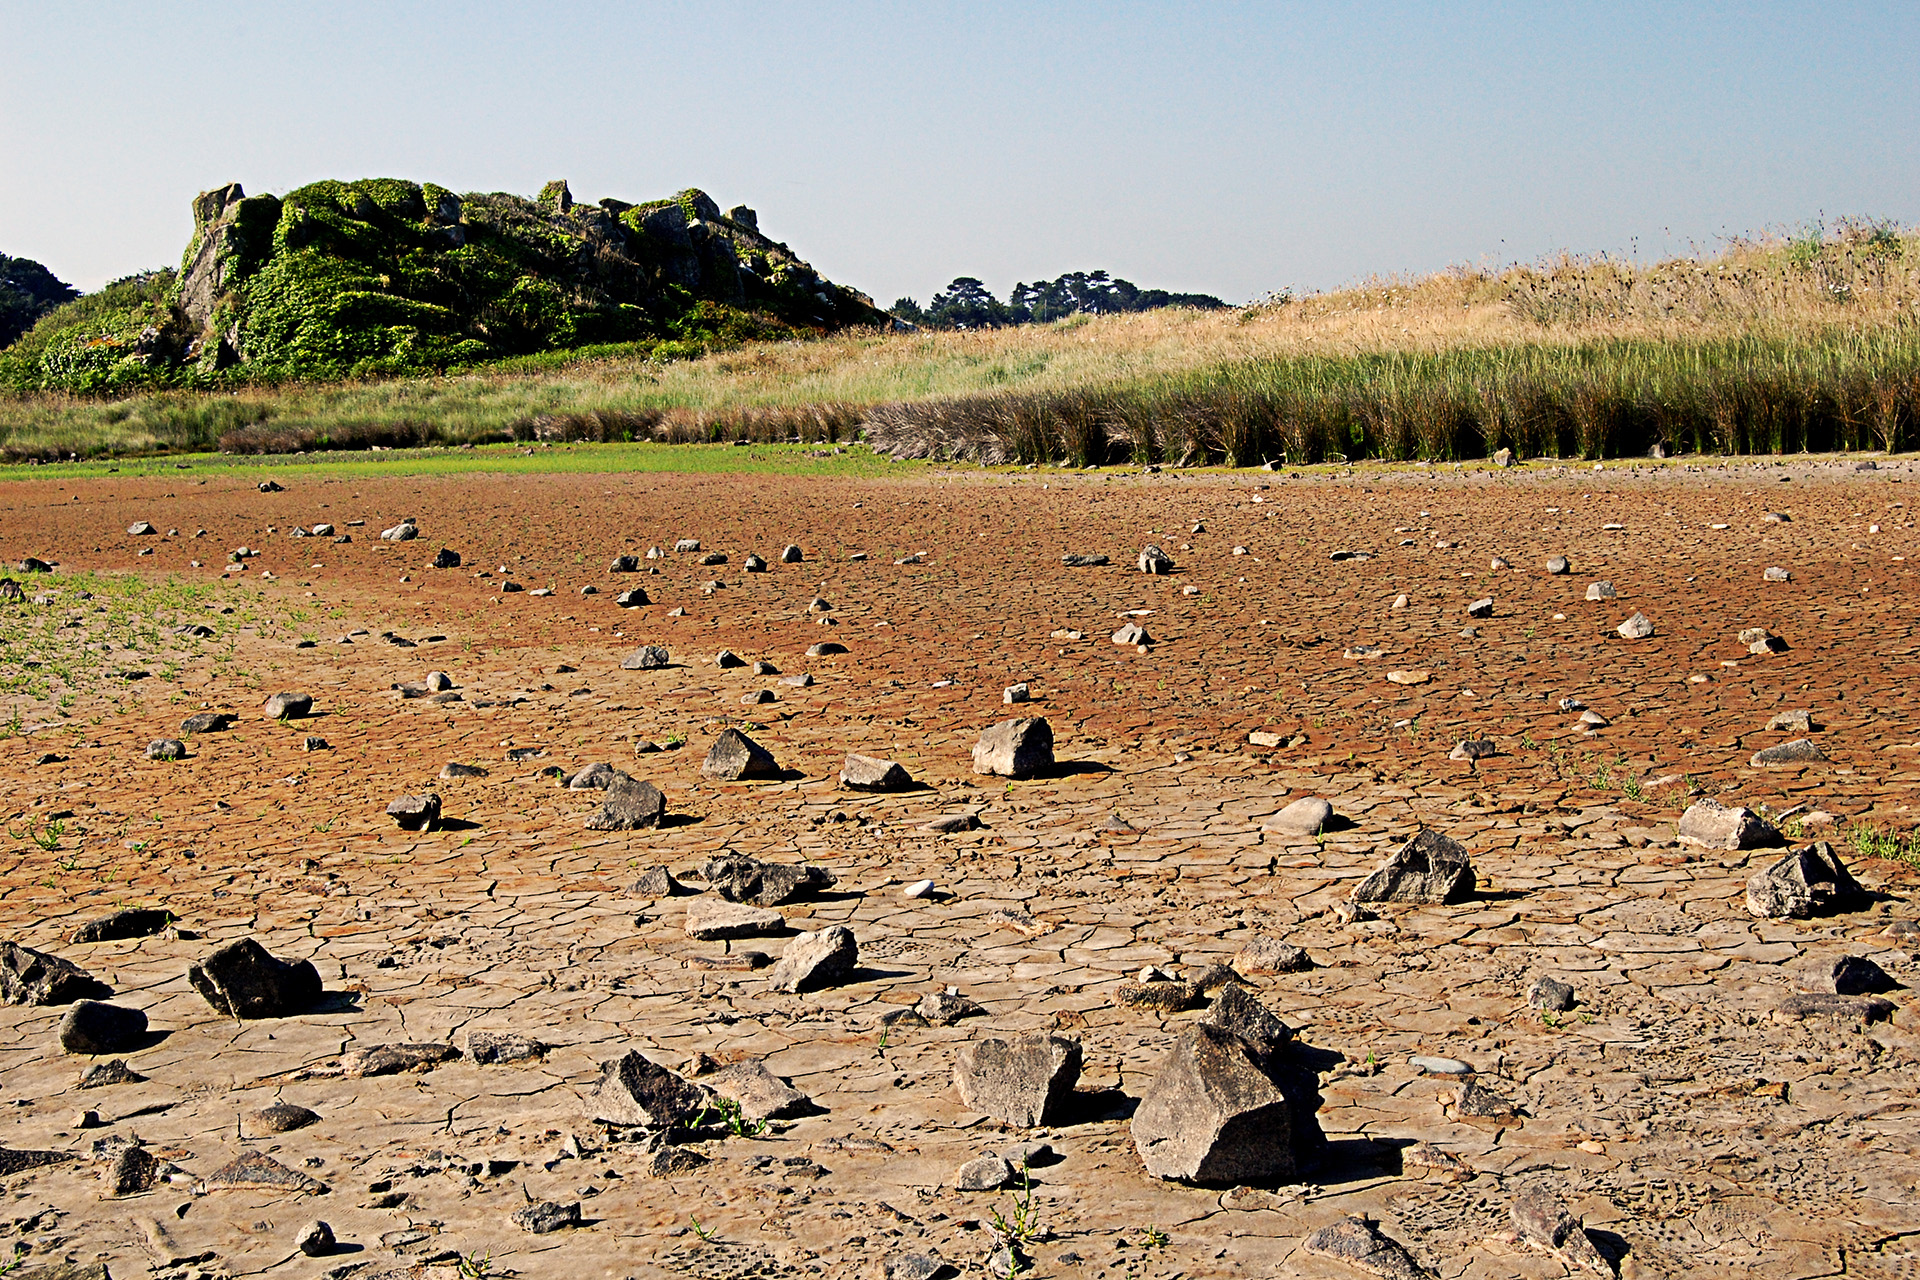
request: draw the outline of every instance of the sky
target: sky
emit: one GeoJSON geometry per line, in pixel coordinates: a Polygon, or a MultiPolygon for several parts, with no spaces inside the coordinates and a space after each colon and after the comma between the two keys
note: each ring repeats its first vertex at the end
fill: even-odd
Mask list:
{"type": "Polygon", "coordinates": [[[192,195],[230,181],[275,194],[319,178],[408,177],[464,191],[534,192],[563,177],[578,200],[655,198],[692,185],[758,211],[761,228],[829,276],[889,304],[971,274],[1003,297],[1014,283],[1101,268],[1141,285],[1249,301],[1276,290],[1316,291],[1379,276],[1536,260],[1559,252],[1659,257],[1851,215],[1920,223],[1920,4],[1907,3],[1156,4],[722,3],[359,3],[285,5],[100,1],[87,5],[0,0],[0,253],[36,259],[81,288],[178,260],[191,232],[192,195]]]}

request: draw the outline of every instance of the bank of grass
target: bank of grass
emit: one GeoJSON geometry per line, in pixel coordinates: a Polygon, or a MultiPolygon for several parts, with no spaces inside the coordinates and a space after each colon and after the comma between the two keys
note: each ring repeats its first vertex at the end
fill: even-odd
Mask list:
{"type": "Polygon", "coordinates": [[[1920,239],[1884,225],[1859,223],[1647,267],[1572,258],[1499,272],[1453,271],[1219,312],[1163,311],[995,331],[894,334],[855,330],[808,342],[752,343],[678,362],[612,348],[578,358],[543,357],[455,377],[249,388],[222,395],[164,394],[108,402],[54,397],[0,400],[0,453],[18,460],[223,450],[258,454],[514,441],[843,443],[862,436],[898,456],[984,461],[1226,461],[1479,456],[1505,446],[1525,455],[1614,456],[1660,444],[1677,451],[1753,452],[1912,447],[1920,443],[1920,239]]]}

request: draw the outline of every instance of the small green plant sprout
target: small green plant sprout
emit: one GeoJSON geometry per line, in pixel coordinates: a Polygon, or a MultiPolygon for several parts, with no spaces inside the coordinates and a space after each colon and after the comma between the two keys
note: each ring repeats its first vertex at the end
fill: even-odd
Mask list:
{"type": "Polygon", "coordinates": [[[490,1251],[484,1253],[459,1254],[456,1262],[457,1274],[461,1280],[484,1280],[492,1274],[492,1255],[490,1251]]]}
{"type": "Polygon", "coordinates": [[[716,1107],[723,1125],[735,1136],[745,1138],[756,1137],[767,1131],[768,1121],[764,1119],[752,1120],[745,1116],[740,1103],[735,1099],[723,1097],[717,1100],[716,1107]]]}
{"type": "Polygon", "coordinates": [[[1155,1225],[1149,1224],[1142,1237],[1143,1246],[1149,1248],[1164,1248],[1170,1244],[1170,1236],[1155,1225]]]}
{"type": "Polygon", "coordinates": [[[7,829],[10,836],[17,840],[26,840],[49,852],[58,848],[65,831],[64,821],[56,819],[42,823],[37,819],[29,818],[24,829],[18,829],[10,825],[7,829]]]}
{"type": "Polygon", "coordinates": [[[1882,832],[1867,823],[1856,823],[1848,830],[1847,841],[1861,856],[1920,866],[1920,833],[1910,832],[1903,836],[1896,833],[1882,832]]]}
{"type": "Polygon", "coordinates": [[[717,1232],[704,1226],[695,1218],[689,1217],[690,1228],[701,1241],[711,1244],[716,1243],[718,1239],[717,1232]]]}

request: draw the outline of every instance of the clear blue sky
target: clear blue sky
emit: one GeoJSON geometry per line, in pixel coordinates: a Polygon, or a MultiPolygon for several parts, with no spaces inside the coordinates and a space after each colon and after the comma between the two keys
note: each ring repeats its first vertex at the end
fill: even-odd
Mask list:
{"type": "Polygon", "coordinates": [[[884,306],[903,293],[924,301],[954,275],[978,275],[1002,296],[1013,282],[1102,267],[1142,285],[1250,298],[1279,287],[1326,288],[1376,274],[1531,259],[1556,251],[1676,253],[1726,236],[1852,213],[1920,222],[1920,4],[902,4],[328,3],[0,3],[0,251],[37,259],[81,287],[180,258],[194,192],[228,181],[276,194],[318,177],[409,176],[464,190],[535,192],[547,178],[568,178],[577,198],[651,198],[691,185],[758,209],[763,227],[833,278],[867,290],[884,306]]]}

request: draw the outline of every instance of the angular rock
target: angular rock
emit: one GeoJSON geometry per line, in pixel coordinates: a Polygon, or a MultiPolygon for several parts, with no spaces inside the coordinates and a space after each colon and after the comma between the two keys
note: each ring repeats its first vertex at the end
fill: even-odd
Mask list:
{"type": "Polygon", "coordinates": [[[282,692],[269,696],[264,705],[266,714],[269,718],[282,720],[306,717],[312,712],[313,698],[307,694],[295,692],[282,692]]]}
{"type": "Polygon", "coordinates": [[[514,1210],[509,1216],[512,1223],[530,1234],[541,1235],[579,1226],[582,1220],[582,1210],[580,1201],[565,1202],[543,1201],[514,1210]]]}
{"type": "Polygon", "coordinates": [[[698,539],[688,538],[683,538],[676,541],[673,550],[677,553],[689,553],[701,551],[701,544],[698,539]]]}
{"type": "Polygon", "coordinates": [[[1798,1021],[1816,1017],[1830,1018],[1843,1022],[1871,1023],[1892,1018],[1897,1007],[1890,1001],[1878,996],[1853,996],[1828,993],[1797,993],[1785,997],[1775,1009],[1775,1020],[1798,1021]]]}
{"type": "Polygon", "coordinates": [[[624,554],[614,558],[609,567],[608,573],[613,574],[634,573],[639,571],[641,567],[641,559],[637,556],[624,554]]]}
{"type": "Polygon", "coordinates": [[[1303,971],[1312,968],[1312,961],[1302,948],[1268,936],[1256,936],[1237,952],[1230,963],[1237,973],[1247,977],[1303,971]]]}
{"type": "Polygon", "coordinates": [[[1727,806],[1709,798],[1694,803],[1683,814],[1676,830],[1676,839],[1681,842],[1699,845],[1710,849],[1737,850],[1753,848],[1778,842],[1779,834],[1773,826],[1744,808],[1727,806]]]}
{"type": "Polygon", "coordinates": [[[788,544],[781,552],[780,560],[784,563],[802,563],[804,559],[804,554],[800,546],[796,544],[788,544]]]}
{"type": "Polygon", "coordinates": [[[1452,839],[1432,830],[1423,830],[1401,847],[1353,890],[1351,901],[1439,904],[1463,901],[1472,895],[1476,879],[1467,850],[1452,839]]]}
{"type": "Polygon", "coordinates": [[[664,646],[650,645],[637,650],[622,661],[622,668],[626,670],[650,670],[666,668],[670,663],[670,653],[664,646]]]}
{"type": "Polygon", "coordinates": [[[720,940],[760,936],[776,933],[786,928],[784,917],[776,910],[755,907],[744,904],[703,898],[694,900],[688,907],[683,928],[688,936],[700,940],[720,940]]]}
{"type": "Polygon", "coordinates": [[[1109,556],[1102,554],[1067,554],[1062,557],[1061,563],[1067,567],[1095,567],[1110,564],[1109,556]]]}
{"type": "Polygon", "coordinates": [[[459,762],[447,762],[438,773],[441,780],[455,780],[486,777],[490,774],[486,768],[459,762]]]}
{"type": "Polygon", "coordinates": [[[188,977],[192,985],[217,1012],[240,1019],[290,1016],[305,1011],[318,1001],[323,991],[319,975],[311,961],[290,962],[274,957],[256,941],[248,937],[220,947],[189,967],[188,977]]]}
{"type": "MultiPolygon", "coordinates": [[[[616,605],[623,608],[636,608],[646,606],[652,603],[648,594],[644,588],[635,587],[619,592],[614,598],[616,605]]],[[[632,669],[647,669],[645,668],[628,668],[632,669]]],[[[665,665],[663,661],[660,665],[665,665]]]]}
{"type": "Polygon", "coordinates": [[[914,781],[902,765],[888,760],[856,754],[849,754],[844,761],[839,777],[840,785],[849,789],[880,792],[905,790],[914,786],[914,781]]]}
{"type": "Polygon", "coordinates": [[[1493,616],[1494,602],[1492,598],[1481,598],[1469,603],[1466,611],[1469,617],[1476,618],[1485,618],[1493,616]]]}
{"type": "Polygon", "coordinates": [[[550,1047],[542,1042],[520,1034],[473,1030],[467,1035],[467,1055],[474,1063],[480,1065],[506,1065],[538,1060],[544,1057],[550,1047]]]}
{"type": "Polygon", "coordinates": [[[1115,986],[1115,999],[1120,1005],[1131,1008],[1155,1010],[1164,1013],[1175,1013],[1198,1007],[1204,1000],[1203,994],[1196,985],[1185,981],[1141,981],[1125,980],[1115,986]]]}
{"type": "Polygon", "coordinates": [[[337,1247],[335,1233],[329,1224],[322,1220],[315,1220],[302,1227],[295,1237],[293,1246],[303,1255],[314,1257],[329,1256],[337,1247]]]}
{"type": "Polygon", "coordinates": [[[645,872],[630,886],[629,892],[639,896],[662,898],[677,896],[684,888],[665,866],[657,866],[645,872]]]}
{"type": "Polygon", "coordinates": [[[79,944],[132,939],[152,936],[161,932],[173,922],[174,917],[169,910],[155,908],[126,908],[89,922],[75,930],[70,939],[74,943],[79,944]]]}
{"type": "Polygon", "coordinates": [[[289,1132],[312,1125],[320,1119],[319,1115],[307,1108],[284,1102],[278,1102],[255,1111],[248,1117],[253,1128],[263,1134],[279,1134],[289,1132]]]}
{"type": "Polygon", "coordinates": [[[588,830],[621,831],[657,828],[664,816],[665,802],[663,793],[650,782],[640,781],[623,775],[608,785],[604,802],[583,821],[588,830]]]}
{"type": "Polygon", "coordinates": [[[128,1052],[138,1048],[147,1031],[148,1019],[144,1012],[107,1003],[83,999],[74,1002],[60,1020],[56,1034],[63,1052],[70,1054],[103,1055],[128,1052]]]}
{"type": "Polygon", "coordinates": [[[78,1087],[82,1089],[90,1089],[145,1081],[146,1077],[131,1070],[123,1059],[113,1058],[90,1066],[82,1074],[78,1087]]]}
{"type": "Polygon", "coordinates": [[[1333,807],[1326,799],[1315,797],[1304,797],[1290,803],[1277,813],[1262,823],[1263,829],[1286,835],[1309,837],[1321,834],[1333,816],[1333,807]]]}
{"type": "Polygon", "coordinates": [[[1613,585],[1610,581],[1602,580],[1590,584],[1586,591],[1586,600],[1595,602],[1615,599],[1617,594],[1613,585]]]}
{"type": "Polygon", "coordinates": [[[1013,1040],[987,1039],[967,1044],[958,1053],[954,1070],[954,1082],[963,1105],[1013,1126],[1032,1128],[1058,1117],[1079,1078],[1083,1053],[1079,1041],[1059,1036],[1030,1035],[1013,1040]]]}
{"type": "Polygon", "coordinates": [[[440,820],[442,804],[441,799],[435,792],[420,795],[406,796],[395,799],[386,806],[385,813],[403,829],[413,831],[428,831],[440,820]]]}
{"type": "Polygon", "coordinates": [[[128,527],[127,533],[131,535],[140,536],[152,535],[157,533],[157,529],[150,523],[143,520],[128,527]]]}
{"type": "Polygon", "coordinates": [[[79,967],[60,957],[9,942],[0,942],[0,1000],[10,1004],[32,1006],[55,1006],[110,993],[105,986],[79,967]]]}
{"type": "Polygon", "coordinates": [[[1452,1099],[1442,1109],[1451,1118],[1483,1119],[1504,1122],[1517,1122],[1522,1113],[1519,1105],[1512,1100],[1487,1088],[1474,1079],[1468,1079],[1454,1088],[1452,1099]]]}
{"type": "Polygon", "coordinates": [[[150,742],[145,751],[146,759],[157,761],[173,761],[181,759],[186,755],[185,743],[177,739],[162,738],[150,742]]]}
{"type": "Polygon", "coordinates": [[[664,1129],[686,1122],[706,1106],[709,1091],[632,1050],[621,1057],[601,1063],[601,1078],[588,1101],[591,1118],[603,1123],[664,1129]]]}
{"type": "Polygon", "coordinates": [[[1473,1168],[1451,1153],[1425,1142],[1419,1142],[1400,1151],[1403,1174],[1425,1178],[1440,1177],[1455,1181],[1470,1181],[1475,1175],[1473,1168]]]}
{"type": "Polygon", "coordinates": [[[967,1162],[955,1172],[953,1184],[957,1191],[996,1191],[1007,1185],[1013,1179],[1013,1169],[1005,1159],[997,1155],[985,1155],[967,1162]]]}
{"type": "Polygon", "coordinates": [[[449,548],[443,547],[437,551],[430,567],[437,569],[445,569],[459,567],[463,561],[460,553],[449,548]]]}
{"type": "Polygon", "coordinates": [[[722,649],[715,656],[714,663],[717,667],[726,668],[744,667],[747,662],[729,649],[722,649]]]}
{"type": "Polygon", "coordinates": [[[846,646],[837,642],[827,641],[810,645],[805,654],[810,657],[821,657],[838,655],[850,652],[846,646]]]}
{"type": "Polygon", "coordinates": [[[834,925],[817,931],[800,933],[790,940],[769,976],[769,981],[774,989],[791,993],[802,993],[842,984],[850,978],[857,966],[857,945],[853,934],[843,926],[834,925]]]}
{"type": "Polygon", "coordinates": [[[1029,685],[1023,681],[1006,687],[1003,691],[1003,704],[1010,705],[1029,702],[1032,694],[1029,685]]]}
{"type": "Polygon", "coordinates": [[[765,573],[768,568],[767,562],[757,554],[749,553],[743,558],[742,567],[746,573],[765,573]]]}
{"type": "Polygon", "coordinates": [[[1810,712],[1803,710],[1787,710],[1775,714],[1766,725],[1767,731],[1781,731],[1805,734],[1813,731],[1814,727],[1810,712]]]}
{"type": "Polygon", "coordinates": [[[1319,1229],[1307,1237],[1301,1247],[1310,1255],[1335,1260],[1381,1280],[1426,1280],[1426,1273],[1401,1244],[1381,1233],[1375,1224],[1357,1215],[1350,1215],[1319,1229]]]}
{"type": "Polygon", "coordinates": [[[1238,1036],[1217,1026],[1199,1024],[1184,1033],[1161,1063],[1131,1123],[1134,1144],[1150,1176],[1209,1185],[1229,1185],[1292,1179],[1298,1171],[1292,1137],[1293,1107],[1285,1092],[1269,1073],[1261,1054],[1238,1036]]]}
{"type": "Polygon", "coordinates": [[[1566,1012],[1573,1007],[1575,994],[1571,984],[1543,975],[1531,985],[1527,993],[1527,1002],[1533,1008],[1551,1012],[1566,1012]]]}
{"type": "Polygon", "coordinates": [[[739,1105],[742,1116],[751,1121],[795,1118],[813,1112],[813,1102],[807,1095],[773,1074],[758,1060],[729,1066],[704,1078],[704,1083],[718,1096],[732,1100],[739,1105]]]}
{"type": "Polygon", "coordinates": [[[1611,1263],[1602,1255],[1585,1232],[1582,1220],[1575,1218],[1558,1197],[1540,1187],[1525,1188],[1515,1196],[1510,1209],[1510,1216],[1516,1233],[1523,1242],[1552,1254],[1571,1269],[1585,1271],[1611,1278],[1614,1273],[1611,1263]]]}
{"type": "Polygon", "coordinates": [[[1870,959],[1858,956],[1843,956],[1838,958],[1816,961],[1802,969],[1796,977],[1805,991],[1843,996],[1873,995],[1893,989],[1896,984],[1880,966],[1870,959]]]}
{"type": "Polygon", "coordinates": [[[657,1179],[670,1179],[695,1171],[711,1163],[710,1158],[692,1147],[669,1145],[663,1145],[650,1156],[642,1167],[647,1176],[657,1179]]]}
{"type": "Polygon", "coordinates": [[[291,1168],[263,1153],[248,1151],[206,1176],[204,1181],[209,1190],[228,1189],[257,1189],[311,1195],[324,1194],[327,1189],[325,1184],[300,1171],[291,1168]]]}
{"type": "Polygon", "coordinates": [[[1054,766],[1053,734],[1050,724],[1043,716],[1002,721],[984,730],[972,753],[973,771],[978,774],[1003,776],[1019,779],[1029,778],[1054,766]]]}
{"type": "Polygon", "coordinates": [[[832,887],[837,880],[826,868],[809,864],[797,865],[763,863],[746,856],[730,854],[707,861],[701,872],[709,885],[729,901],[743,902],[762,907],[774,907],[799,897],[832,887]]]}
{"type": "Polygon", "coordinates": [[[133,1141],[113,1151],[103,1172],[102,1180],[108,1197],[121,1197],[141,1194],[153,1189],[161,1177],[161,1162],[141,1144],[133,1141]]]}
{"type": "Polygon", "coordinates": [[[965,1017],[982,1015],[985,1011],[977,1002],[954,991],[944,990],[926,993],[913,1007],[915,1012],[931,1026],[947,1026],[965,1017]]]}
{"type": "Polygon", "coordinates": [[[383,540],[393,542],[400,542],[413,540],[418,537],[418,528],[413,522],[407,521],[381,531],[379,537],[383,540]]]}
{"type": "Polygon", "coordinates": [[[204,712],[189,717],[182,722],[179,730],[184,734],[200,734],[221,731],[227,729],[235,718],[228,714],[216,712],[204,712]]]}
{"type": "Polygon", "coordinates": [[[1790,571],[1781,567],[1774,566],[1764,569],[1763,580],[1770,582],[1786,582],[1791,580],[1792,576],[1790,571]]]}
{"type": "Polygon", "coordinates": [[[729,781],[779,778],[780,770],[772,755],[737,729],[728,728],[718,736],[703,762],[701,769],[702,776],[711,779],[729,781]]]}
{"type": "Polygon", "coordinates": [[[1137,563],[1140,572],[1155,575],[1164,575],[1171,574],[1175,567],[1173,560],[1158,545],[1148,545],[1140,553],[1137,563]]]}
{"type": "Polygon", "coordinates": [[[604,790],[619,778],[628,777],[624,772],[616,769],[610,763],[595,761],[567,778],[565,785],[568,790],[580,791],[589,790],[604,790]]]}
{"type": "Polygon", "coordinates": [[[1449,760],[1459,762],[1474,762],[1500,754],[1496,743],[1489,740],[1461,740],[1449,753],[1449,760]]]}
{"type": "Polygon", "coordinates": [[[976,814],[969,812],[939,816],[922,825],[919,830],[937,834],[954,834],[975,830],[983,825],[976,814]]]}
{"type": "Polygon", "coordinates": [[[937,1257],[926,1254],[893,1253],[885,1256],[880,1269],[880,1280],[941,1280],[958,1275],[957,1271],[937,1257]]]}
{"type": "Polygon", "coordinates": [[[1808,738],[1798,738],[1766,747],[1754,753],[1750,760],[1750,765],[1755,767],[1773,765],[1826,762],[1829,758],[1819,744],[1808,738]]]}
{"type": "Polygon", "coordinates": [[[1653,635],[1655,630],[1654,624],[1642,612],[1636,612],[1618,626],[1617,633],[1624,638],[1636,640],[1647,638],[1653,635]]]}
{"type": "Polygon", "coordinates": [[[1127,623],[1118,629],[1111,637],[1113,643],[1124,646],[1142,646],[1154,643],[1150,634],[1142,627],[1134,623],[1127,623]]]}
{"type": "Polygon", "coordinates": [[[340,1057],[341,1075],[348,1080],[407,1073],[418,1074],[431,1070],[434,1066],[460,1056],[459,1051],[451,1045],[427,1042],[379,1044],[349,1051],[340,1057]]]}

